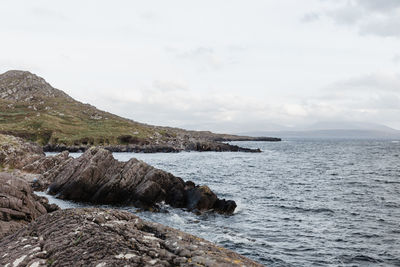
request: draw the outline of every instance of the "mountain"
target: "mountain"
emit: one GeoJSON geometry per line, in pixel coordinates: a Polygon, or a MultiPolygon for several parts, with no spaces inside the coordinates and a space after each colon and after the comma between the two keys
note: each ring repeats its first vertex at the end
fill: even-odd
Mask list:
{"type": "Polygon", "coordinates": [[[306,128],[308,130],[339,130],[337,129],[344,130],[359,130],[374,131],[383,132],[394,133],[399,132],[399,131],[381,124],[372,123],[364,122],[359,122],[337,121],[320,121],[322,122],[318,122],[311,125],[306,128]]]}
{"type": "Polygon", "coordinates": [[[220,143],[216,146],[215,141],[234,140],[251,140],[255,138],[221,134],[216,134],[206,131],[188,131],[176,128],[153,126],[120,117],[110,113],[102,111],[91,105],[82,103],[75,100],[62,91],[54,88],[42,78],[26,71],[12,70],[0,75],[0,133],[11,134],[46,145],[55,146],[83,146],[98,145],[107,146],[114,145],[163,146],[177,150],[187,149],[192,150],[224,150],[220,143]]]}
{"type": "Polygon", "coordinates": [[[279,136],[283,138],[318,138],[361,139],[400,139],[400,131],[386,126],[385,125],[363,122],[354,122],[332,121],[322,121],[309,125],[309,126],[293,128],[289,130],[267,131],[246,132],[241,134],[252,136],[269,135],[279,136]]]}

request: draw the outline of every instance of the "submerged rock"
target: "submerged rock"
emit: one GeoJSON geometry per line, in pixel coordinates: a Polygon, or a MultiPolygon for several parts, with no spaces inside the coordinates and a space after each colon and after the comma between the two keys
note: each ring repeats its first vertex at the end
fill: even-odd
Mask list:
{"type": "Polygon", "coordinates": [[[160,224],[144,221],[133,214],[125,211],[105,209],[92,209],[78,209],[62,210],[42,216],[32,223],[11,236],[6,237],[0,241],[0,265],[19,266],[145,266],[263,266],[230,250],[225,249],[205,240],[160,224]]]}
{"type": "Polygon", "coordinates": [[[46,198],[35,195],[32,190],[29,184],[24,180],[7,173],[0,173],[0,238],[13,232],[37,218],[41,215],[58,209],[57,205],[50,205],[46,198]]]}
{"type": "Polygon", "coordinates": [[[51,172],[45,177],[49,181],[53,181],[49,187],[49,193],[55,195],[59,198],[63,199],[101,204],[117,204],[134,205],[138,207],[149,208],[154,208],[156,204],[163,201],[173,207],[184,208],[203,211],[212,209],[220,213],[232,214],[236,206],[235,201],[220,200],[208,187],[202,186],[195,186],[193,182],[185,182],[180,178],[169,173],[155,168],[143,162],[133,158],[126,162],[120,162],[114,159],[111,152],[107,150],[99,148],[91,148],[78,158],[68,160],[66,163],[59,166],[56,171],[51,172]]]}

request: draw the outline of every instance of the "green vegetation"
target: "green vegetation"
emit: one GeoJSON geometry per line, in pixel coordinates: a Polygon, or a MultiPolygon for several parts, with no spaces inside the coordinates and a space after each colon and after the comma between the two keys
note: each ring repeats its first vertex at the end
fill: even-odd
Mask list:
{"type": "Polygon", "coordinates": [[[99,145],[134,143],[153,138],[156,128],[128,120],[99,110],[89,105],[81,103],[71,99],[59,98],[48,98],[35,103],[29,102],[25,103],[21,102],[16,103],[11,101],[0,99],[0,132],[20,136],[29,140],[37,142],[43,145],[48,143],[53,144],[78,145],[82,144],[99,145]]]}
{"type": "Polygon", "coordinates": [[[100,110],[88,104],[84,104],[73,99],[61,91],[54,88],[43,79],[31,73],[22,71],[9,71],[0,75],[0,133],[15,135],[42,145],[51,144],[56,144],[69,146],[90,145],[108,145],[131,144],[143,145],[150,144],[174,144],[178,146],[186,142],[223,140],[230,139],[240,140],[241,137],[229,135],[216,134],[205,131],[200,132],[194,131],[188,131],[176,128],[152,126],[123,118],[100,110]]]}

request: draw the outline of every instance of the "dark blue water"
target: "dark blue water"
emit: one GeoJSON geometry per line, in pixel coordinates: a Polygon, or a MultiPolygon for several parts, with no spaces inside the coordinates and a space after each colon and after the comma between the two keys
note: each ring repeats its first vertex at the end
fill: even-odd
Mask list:
{"type": "MultiPolygon", "coordinates": [[[[170,172],[186,180],[191,180],[198,184],[206,184],[221,197],[235,200],[238,204],[237,210],[233,216],[206,214],[199,216],[177,209],[168,208],[169,213],[154,213],[144,212],[139,215],[144,218],[162,223],[205,238],[269,266],[400,266],[400,143],[395,141],[348,140],[295,140],[275,143],[263,142],[239,142],[241,146],[261,148],[264,153],[239,153],[197,152],[170,154],[148,154],[114,153],[115,158],[125,161],[132,157],[138,158],[154,166],[170,172]]],[[[71,203],[60,203],[65,207],[75,205],[71,203]]]]}

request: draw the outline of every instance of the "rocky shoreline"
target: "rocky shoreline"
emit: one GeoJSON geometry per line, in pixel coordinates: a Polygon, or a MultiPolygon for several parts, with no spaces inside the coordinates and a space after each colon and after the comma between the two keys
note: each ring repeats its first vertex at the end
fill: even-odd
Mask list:
{"type": "MultiPolygon", "coordinates": [[[[262,151],[260,149],[256,149],[246,148],[235,145],[219,142],[209,142],[206,141],[202,142],[194,142],[186,144],[182,146],[170,145],[136,145],[132,144],[124,145],[120,145],[98,146],[112,152],[123,152],[146,153],[176,153],[184,151],[191,151],[204,152],[208,151],[221,152],[241,152],[258,153],[262,151]]],[[[73,153],[76,152],[85,152],[92,146],[88,145],[82,145],[70,146],[58,144],[48,144],[43,147],[43,151],[48,152],[59,152],[68,151],[73,153]]]]}
{"type": "Polygon", "coordinates": [[[100,204],[131,205],[147,210],[158,211],[158,203],[163,202],[173,207],[197,213],[209,211],[225,214],[232,214],[237,204],[231,200],[220,199],[205,185],[200,186],[153,167],[136,159],[132,159],[127,162],[120,162],[114,159],[110,151],[97,147],[86,150],[84,154],[78,158],[71,158],[67,150],[57,155],[46,157],[40,146],[12,136],[0,135],[0,249],[3,253],[0,257],[1,266],[114,266],[124,264],[131,266],[262,266],[251,260],[201,239],[161,225],[143,221],[131,213],[116,210],[82,209],[60,210],[57,206],[48,204],[47,198],[36,196],[32,190],[45,190],[59,198],[100,204]]]}
{"type": "Polygon", "coordinates": [[[73,209],[61,210],[42,216],[27,226],[21,229],[14,234],[0,240],[0,247],[2,251],[0,262],[1,266],[95,266],[99,267],[112,266],[263,266],[257,263],[229,250],[225,249],[205,240],[160,224],[144,221],[132,213],[118,210],[89,208],[91,209],[73,209]]]}

